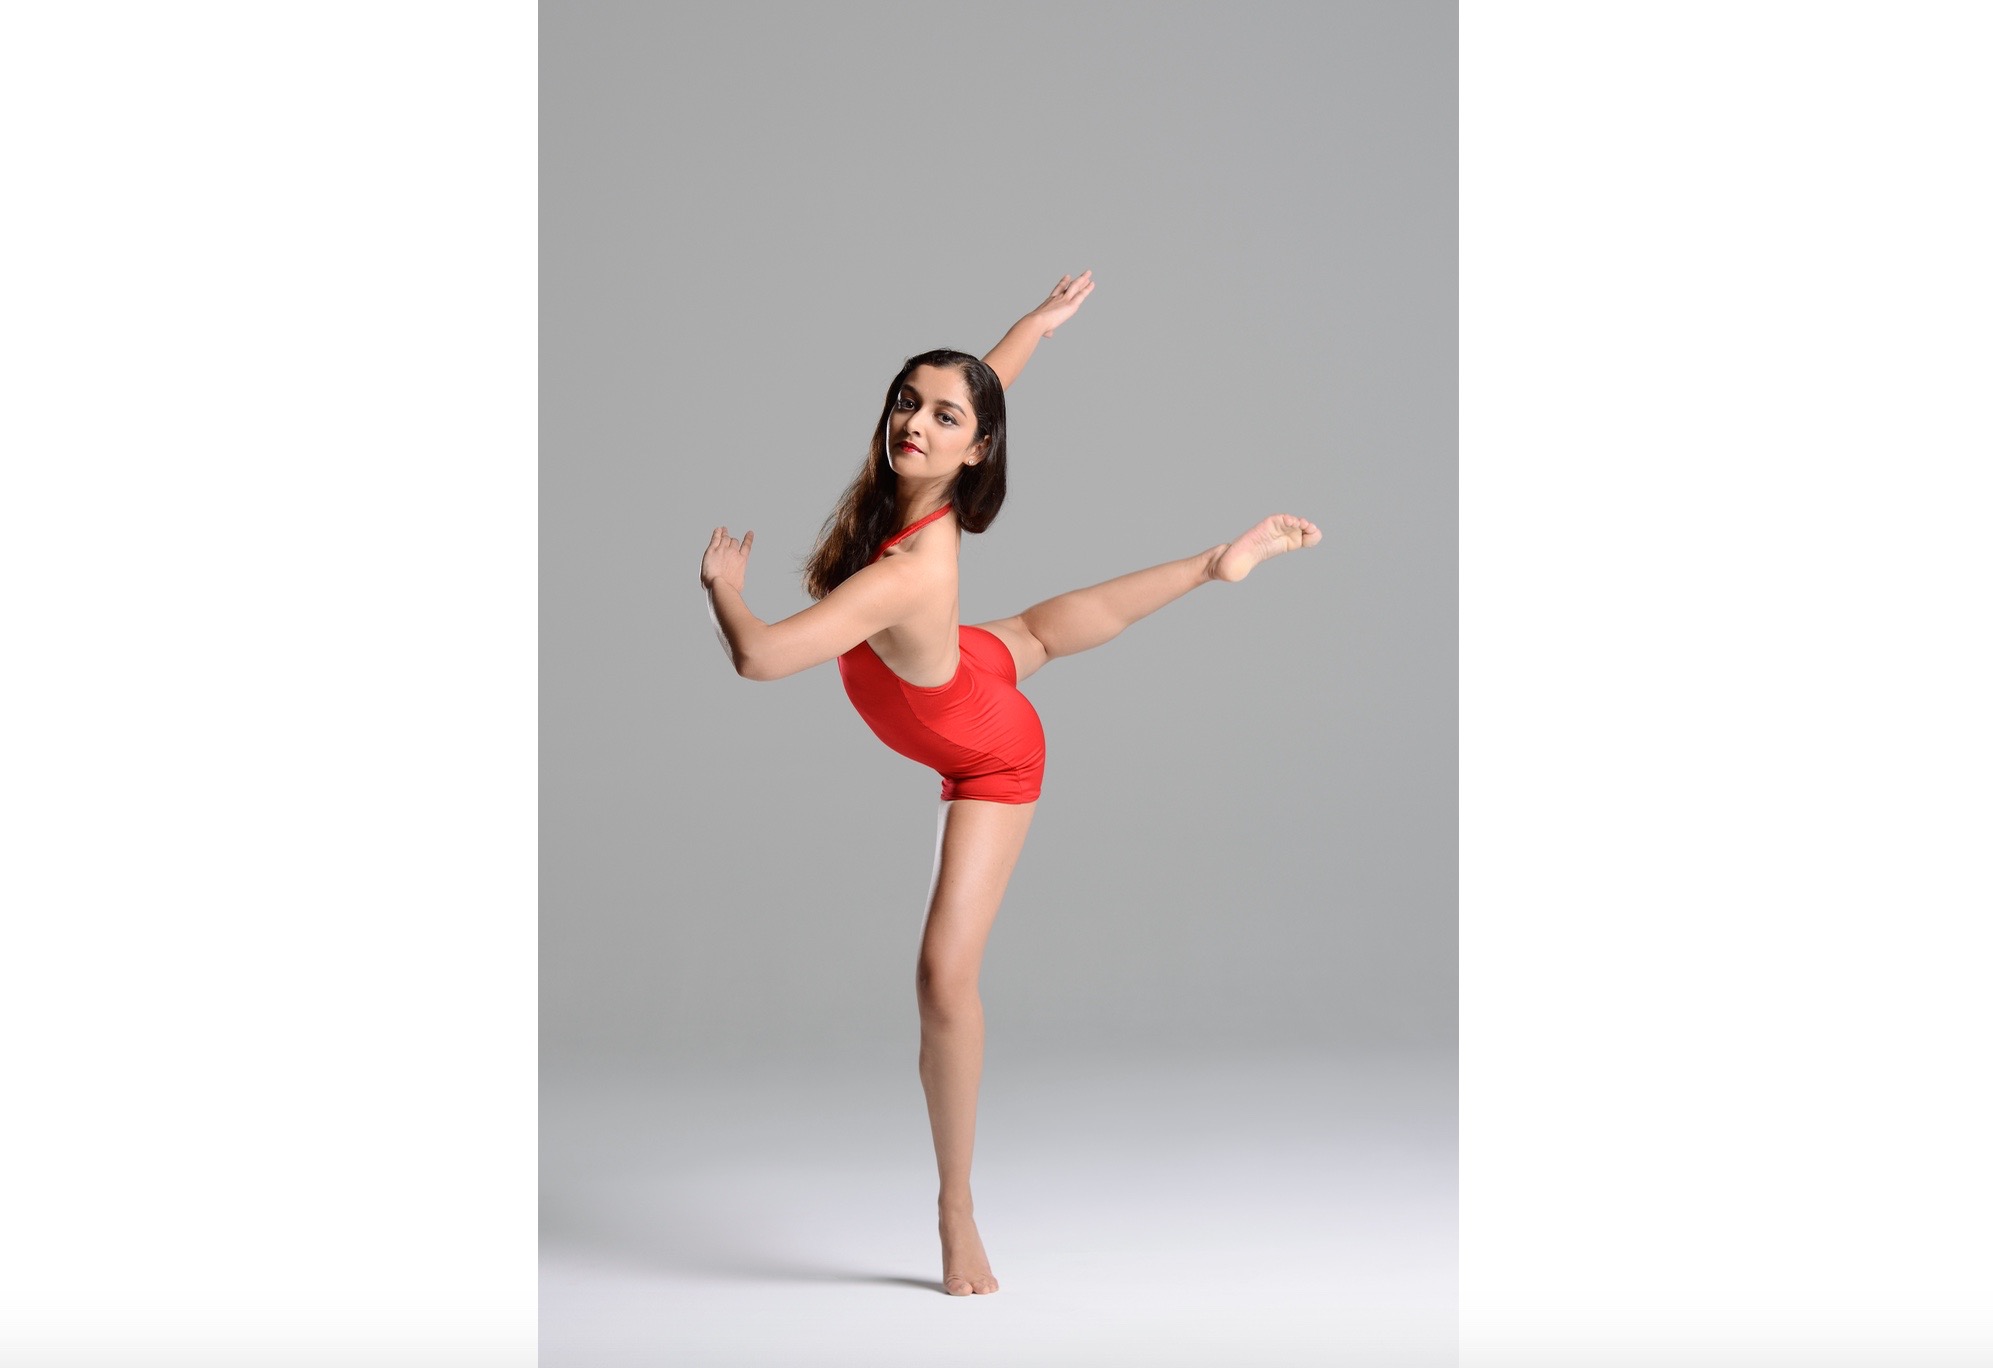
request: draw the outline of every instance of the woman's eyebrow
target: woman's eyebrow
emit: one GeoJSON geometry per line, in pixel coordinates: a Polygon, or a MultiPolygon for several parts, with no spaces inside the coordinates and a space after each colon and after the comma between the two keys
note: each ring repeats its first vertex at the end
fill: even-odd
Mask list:
{"type": "MultiPolygon", "coordinates": [[[[938,398],[934,401],[939,405],[952,408],[959,412],[966,413],[966,409],[950,400],[943,398],[938,398]]],[[[902,389],[917,399],[922,397],[916,387],[908,383],[903,385],[902,389]]]]}

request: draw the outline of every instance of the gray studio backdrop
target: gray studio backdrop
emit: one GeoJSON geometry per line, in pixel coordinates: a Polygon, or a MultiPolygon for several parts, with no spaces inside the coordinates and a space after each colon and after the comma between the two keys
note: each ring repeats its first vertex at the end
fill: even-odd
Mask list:
{"type": "Polygon", "coordinates": [[[1263,565],[1243,586],[1204,586],[1093,653],[1054,662],[1025,684],[1049,737],[1045,794],[988,947],[983,982],[991,1069],[1054,1055],[1276,1050],[1413,1052],[1452,1067],[1456,1017],[1456,101],[1453,6],[1389,2],[1345,5],[558,5],[542,21],[542,1022],[546,1078],[612,1061],[892,1060],[912,1073],[914,960],[935,841],[938,777],[882,747],[848,705],[832,663],[772,684],[736,678],[710,627],[696,571],[711,528],[756,532],[745,597],[769,621],[806,607],[796,568],[861,459],[887,383],[904,356],[939,345],[983,352],[1065,272],[1096,271],[1095,295],[1037,354],[1010,395],[1012,487],[998,522],[962,546],[961,621],[1000,617],[1056,593],[1212,546],[1277,510],[1316,520],[1325,543],[1263,565]]]}

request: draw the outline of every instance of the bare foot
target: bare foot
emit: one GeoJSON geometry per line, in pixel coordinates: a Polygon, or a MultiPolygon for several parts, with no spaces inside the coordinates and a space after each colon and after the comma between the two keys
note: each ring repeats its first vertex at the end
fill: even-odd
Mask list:
{"type": "Polygon", "coordinates": [[[940,1231],[943,1251],[944,1289],[948,1294],[958,1296],[993,1293],[998,1290],[998,1283],[992,1272],[972,1214],[966,1210],[943,1208],[940,1220],[940,1231]]]}
{"type": "Polygon", "coordinates": [[[1217,553],[1211,571],[1212,578],[1232,582],[1242,580],[1261,561],[1288,551],[1316,545],[1322,538],[1321,530],[1313,523],[1293,515],[1275,514],[1266,518],[1217,553]]]}

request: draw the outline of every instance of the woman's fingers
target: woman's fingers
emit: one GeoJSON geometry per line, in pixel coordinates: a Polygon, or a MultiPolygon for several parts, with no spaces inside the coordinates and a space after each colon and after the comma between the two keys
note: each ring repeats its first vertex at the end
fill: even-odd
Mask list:
{"type": "Polygon", "coordinates": [[[1048,297],[1047,303],[1062,303],[1071,301],[1075,293],[1090,287],[1090,270],[1077,277],[1068,274],[1062,275],[1048,297]]]}
{"type": "Polygon", "coordinates": [[[1094,284],[1090,270],[1077,277],[1063,277],[1060,286],[1055,288],[1051,301],[1062,306],[1077,306],[1091,291],[1094,284]]]}
{"type": "Polygon", "coordinates": [[[1059,324],[1071,315],[1093,289],[1092,273],[1090,269],[1077,276],[1064,275],[1037,312],[1052,320],[1041,336],[1051,337],[1059,324]]]}

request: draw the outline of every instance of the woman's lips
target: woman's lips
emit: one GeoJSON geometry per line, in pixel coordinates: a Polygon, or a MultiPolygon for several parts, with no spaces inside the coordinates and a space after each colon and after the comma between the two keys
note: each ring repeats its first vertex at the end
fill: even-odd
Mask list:
{"type": "Polygon", "coordinates": [[[911,452],[916,454],[920,454],[920,449],[914,444],[908,441],[903,441],[898,448],[901,452],[911,452]]]}

